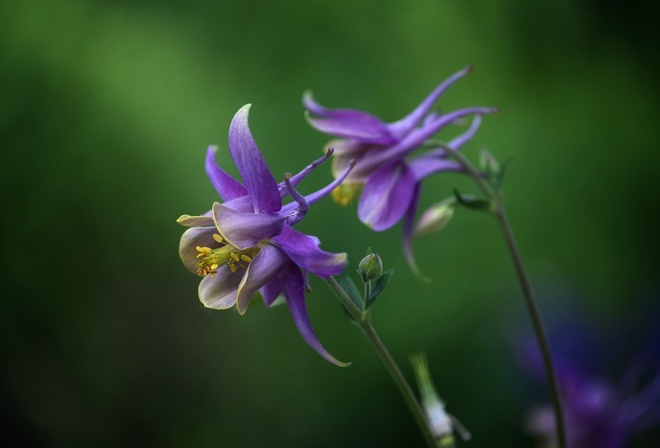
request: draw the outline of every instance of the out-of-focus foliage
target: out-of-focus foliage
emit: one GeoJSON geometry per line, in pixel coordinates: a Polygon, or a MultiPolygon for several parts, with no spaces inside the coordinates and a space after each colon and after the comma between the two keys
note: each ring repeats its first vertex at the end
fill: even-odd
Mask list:
{"type": "MultiPolygon", "coordinates": [[[[22,446],[346,446],[411,446],[423,443],[400,397],[373,353],[319,280],[307,300],[317,333],[332,353],[354,365],[341,370],[321,360],[300,338],[285,307],[271,309],[255,306],[245,314],[206,311],[196,299],[197,280],[178,262],[179,214],[205,212],[216,198],[202,170],[206,146],[216,142],[224,151],[230,119],[242,104],[253,102],[250,127],[274,173],[295,172],[320,154],[325,138],[305,124],[299,98],[308,87],[323,104],[369,110],[386,120],[395,120],[415,106],[439,81],[469,63],[476,71],[449,91],[440,103],[445,110],[472,104],[500,106],[501,114],[485,117],[481,131],[464,150],[475,161],[482,146],[502,160],[513,154],[503,186],[513,224],[536,286],[551,307],[558,282],[572,285],[586,306],[614,316],[645,308],[658,288],[657,180],[660,154],[655,145],[659,112],[657,37],[650,2],[562,1],[550,2],[458,0],[274,2],[24,0],[0,5],[0,194],[2,198],[2,271],[0,438],[20,440],[22,446]]],[[[473,434],[472,447],[531,446],[522,429],[525,411],[536,399],[519,386],[524,376],[514,361],[508,329],[523,306],[496,225],[484,215],[459,210],[445,230],[415,246],[419,266],[434,282],[427,286],[411,274],[403,259],[397,231],[373,235],[357,221],[355,206],[340,207],[327,200],[312,208],[300,230],[320,236],[327,251],[348,251],[354,270],[369,245],[397,272],[374,312],[374,323],[402,366],[411,352],[426,350],[438,391],[473,434]]],[[[447,174],[425,184],[421,210],[451,194],[453,188],[476,193],[467,180],[447,174]]],[[[322,167],[299,188],[309,192],[331,180],[329,166],[322,167]]],[[[654,446],[651,436],[638,438],[639,446],[654,446]]]]}

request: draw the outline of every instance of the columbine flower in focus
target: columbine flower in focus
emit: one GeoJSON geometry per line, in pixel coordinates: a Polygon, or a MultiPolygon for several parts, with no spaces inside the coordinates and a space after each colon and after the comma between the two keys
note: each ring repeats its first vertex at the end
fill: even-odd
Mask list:
{"type": "Polygon", "coordinates": [[[241,176],[243,184],[222,170],[215,162],[215,148],[209,148],[206,161],[207,175],[225,203],[214,203],[211,211],[201,216],[182,215],[177,221],[188,228],[181,238],[179,252],[184,265],[191,271],[202,277],[198,291],[200,300],[206,307],[214,309],[227,309],[235,306],[240,314],[244,314],[253,296],[258,290],[269,307],[281,293],[284,297],[299,331],[305,340],[325,359],[339,366],[347,365],[334,358],[320,343],[313,332],[305,306],[305,290],[309,289],[307,277],[308,271],[322,277],[340,274],[346,264],[346,253],[334,254],[320,250],[318,238],[298,232],[291,227],[304,218],[308,210],[308,206],[331,192],[351,169],[325,188],[303,198],[294,187],[320,163],[329,157],[331,151],[295,176],[286,175],[283,183],[277,184],[251,135],[248,125],[249,104],[237,111],[232,121],[229,132],[229,150],[241,176]],[[294,201],[284,206],[281,200],[288,194],[294,201]]]}
{"type": "Polygon", "coordinates": [[[410,249],[410,239],[423,179],[438,172],[463,171],[461,165],[450,159],[447,147],[456,151],[475,134],[479,126],[481,115],[495,112],[496,108],[478,107],[463,108],[443,115],[430,111],[440,95],[456,81],[470,72],[472,68],[468,67],[453,75],[441,84],[409,115],[393,123],[386,123],[366,112],[350,109],[328,109],[317,103],[309,92],[305,93],[303,102],[308,112],[319,117],[308,116],[309,123],[320,131],[339,138],[327,144],[334,148],[333,169],[335,177],[339,176],[353,160],[356,166],[332,195],[336,202],[346,205],[362,190],[358,210],[359,219],[377,232],[388,229],[405,217],[404,232],[404,248],[409,261],[414,269],[414,263],[410,249]],[[430,147],[423,154],[412,153],[424,146],[429,139],[444,128],[471,114],[475,116],[469,130],[440,147],[430,147]]]}
{"type": "MultiPolygon", "coordinates": [[[[644,375],[649,380],[643,387],[639,387],[643,371],[641,363],[634,362],[629,365],[621,381],[615,383],[603,377],[591,373],[588,364],[600,347],[588,340],[590,332],[576,332],[574,328],[562,328],[562,335],[557,335],[554,342],[565,343],[564,351],[558,350],[553,352],[563,405],[568,448],[624,448],[634,435],[649,430],[660,423],[660,372],[656,371],[651,377],[644,375]],[[574,356],[566,356],[572,351],[574,356]]],[[[556,440],[555,419],[551,407],[547,405],[536,408],[528,415],[527,426],[530,433],[538,437],[543,443],[542,448],[553,448],[557,446],[556,440]]],[[[540,355],[535,345],[530,344],[525,351],[526,366],[532,370],[539,378],[543,377],[540,355]]],[[[611,358],[613,354],[609,350],[606,357],[611,358]]]]}

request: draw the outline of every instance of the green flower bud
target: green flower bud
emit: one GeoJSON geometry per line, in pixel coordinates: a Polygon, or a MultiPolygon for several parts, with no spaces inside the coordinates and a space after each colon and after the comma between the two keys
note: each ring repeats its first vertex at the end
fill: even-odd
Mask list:
{"type": "Polygon", "coordinates": [[[456,203],[455,198],[451,197],[441,202],[435,204],[424,212],[415,226],[412,235],[415,238],[431,235],[439,231],[445,227],[451,219],[453,215],[456,203]]]}
{"type": "Polygon", "coordinates": [[[505,160],[501,165],[491,153],[484,149],[483,149],[480,156],[480,169],[486,181],[497,191],[503,182],[505,170],[511,158],[505,160]]]}
{"type": "Polygon", "coordinates": [[[496,176],[500,173],[501,169],[499,163],[491,153],[485,149],[482,149],[480,156],[480,167],[482,171],[488,175],[492,175],[496,176]]]}
{"type": "Polygon", "coordinates": [[[365,283],[371,280],[376,280],[381,276],[383,272],[383,268],[382,261],[378,254],[374,253],[370,253],[362,259],[359,264],[358,271],[362,279],[365,283]]]}

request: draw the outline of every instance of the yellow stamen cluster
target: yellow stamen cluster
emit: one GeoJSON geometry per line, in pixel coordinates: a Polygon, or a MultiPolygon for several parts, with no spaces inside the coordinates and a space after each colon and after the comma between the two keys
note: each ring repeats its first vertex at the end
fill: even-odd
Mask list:
{"type": "Polygon", "coordinates": [[[350,183],[343,183],[338,186],[331,192],[331,196],[335,203],[340,205],[345,206],[349,205],[360,193],[362,188],[362,184],[350,183]]]}
{"type": "Polygon", "coordinates": [[[245,250],[241,250],[225,241],[220,234],[213,234],[213,239],[221,246],[214,248],[197,246],[196,248],[199,253],[196,258],[200,259],[197,265],[197,275],[202,276],[210,275],[213,278],[220,266],[226,264],[233,273],[237,273],[237,266],[247,270],[247,264],[251,262],[253,257],[259,249],[253,248],[245,250]]]}

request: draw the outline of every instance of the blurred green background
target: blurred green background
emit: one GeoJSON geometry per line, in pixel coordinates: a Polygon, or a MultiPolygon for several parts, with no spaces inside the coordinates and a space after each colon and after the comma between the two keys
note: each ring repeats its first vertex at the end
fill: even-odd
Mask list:
{"type": "MultiPolygon", "coordinates": [[[[439,103],[443,111],[470,105],[499,106],[502,112],[488,118],[465,152],[474,159],[482,146],[501,159],[514,155],[505,184],[510,217],[544,309],[550,313],[569,296],[594,315],[627,323],[650,307],[658,289],[658,148],[658,42],[652,3],[562,0],[540,4],[521,0],[299,1],[138,1],[26,0],[0,5],[0,100],[2,227],[2,272],[0,437],[19,441],[15,446],[402,447],[423,443],[394,385],[357,329],[350,324],[324,284],[315,277],[307,305],[319,338],[335,356],[354,365],[342,370],[322,360],[300,339],[286,307],[253,306],[246,315],[203,309],[196,296],[198,280],[181,265],[176,249],[183,229],[174,222],[180,214],[205,212],[217,197],[202,170],[207,144],[220,144],[220,163],[228,167],[227,130],[233,114],[245,103],[253,103],[249,124],[275,176],[301,168],[319,155],[327,138],[305,124],[300,98],[309,87],[323,105],[362,108],[392,122],[407,113],[444,78],[470,63],[476,71],[453,87],[439,103]]],[[[354,267],[370,244],[397,273],[374,312],[374,324],[409,378],[408,354],[425,349],[439,392],[473,435],[472,448],[534,446],[524,430],[525,413],[545,397],[534,393],[515,356],[516,340],[528,330],[518,288],[496,224],[484,216],[462,211],[442,234],[415,244],[418,261],[433,284],[420,283],[407,268],[400,249],[400,229],[373,235],[357,221],[355,207],[341,208],[328,199],[313,208],[299,229],[321,237],[324,250],[348,252],[354,267]]],[[[426,206],[449,195],[452,187],[475,191],[463,178],[439,175],[425,186],[422,203],[426,206]]],[[[320,168],[300,188],[310,192],[331,180],[328,166],[320,168]]],[[[651,436],[639,437],[636,446],[655,446],[651,436]]]]}

